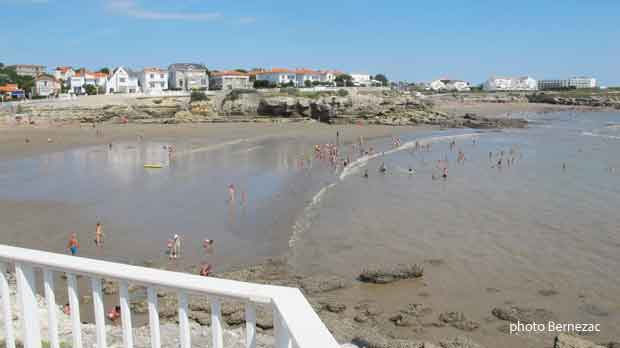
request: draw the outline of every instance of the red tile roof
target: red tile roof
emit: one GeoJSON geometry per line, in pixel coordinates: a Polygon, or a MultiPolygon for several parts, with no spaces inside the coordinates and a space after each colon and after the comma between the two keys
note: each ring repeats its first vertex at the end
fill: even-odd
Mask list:
{"type": "Polygon", "coordinates": [[[259,75],[266,74],[279,73],[290,73],[294,74],[295,72],[295,71],[290,69],[284,68],[271,68],[273,69],[263,71],[259,71],[254,74],[259,75]]]}
{"type": "Polygon", "coordinates": [[[212,77],[227,76],[249,76],[249,74],[248,73],[244,73],[237,71],[231,70],[233,71],[229,70],[228,71],[224,71],[212,72],[211,75],[212,77]]]}
{"type": "Polygon", "coordinates": [[[0,92],[5,92],[3,93],[18,91],[19,89],[17,84],[7,84],[3,86],[0,86],[0,92]]]}

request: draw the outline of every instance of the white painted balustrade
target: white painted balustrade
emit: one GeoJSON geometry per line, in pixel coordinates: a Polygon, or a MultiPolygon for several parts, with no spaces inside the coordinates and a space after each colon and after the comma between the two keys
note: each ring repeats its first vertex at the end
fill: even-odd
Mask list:
{"type": "Polygon", "coordinates": [[[157,289],[172,290],[178,292],[179,340],[182,348],[190,348],[192,343],[188,315],[188,295],[203,296],[211,303],[212,348],[223,348],[223,331],[221,313],[221,299],[232,300],[245,303],[246,333],[246,348],[256,348],[256,305],[269,306],[273,311],[275,344],[277,348],[334,348],[339,347],[336,341],[298,289],[233,281],[121,264],[104,261],[0,245],[0,304],[5,321],[4,330],[7,348],[15,348],[15,335],[12,321],[6,319],[12,317],[8,283],[6,273],[14,265],[17,282],[17,301],[23,322],[23,341],[25,348],[42,348],[41,340],[49,340],[51,348],[59,348],[54,281],[54,273],[66,274],[68,295],[72,324],[72,348],[83,348],[82,341],[77,276],[89,278],[95,319],[97,348],[106,348],[105,317],[102,290],[102,279],[111,279],[119,282],[119,297],[123,336],[123,345],[127,348],[133,348],[129,284],[147,287],[148,314],[152,348],[161,348],[160,326],[158,310],[157,289]],[[41,270],[43,275],[43,290],[48,308],[48,318],[40,318],[36,298],[36,270],[41,270]],[[41,337],[40,320],[48,320],[49,337],[41,337]]]}

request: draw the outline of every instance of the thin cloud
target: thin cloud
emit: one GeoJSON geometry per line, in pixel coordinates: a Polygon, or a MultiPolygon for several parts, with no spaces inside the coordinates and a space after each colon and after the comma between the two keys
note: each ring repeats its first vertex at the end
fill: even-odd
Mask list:
{"type": "Polygon", "coordinates": [[[221,17],[221,14],[217,12],[209,13],[196,13],[174,12],[153,11],[141,7],[136,0],[107,0],[107,7],[114,12],[120,14],[135,18],[151,20],[173,20],[196,21],[209,21],[217,19],[221,17]]]}

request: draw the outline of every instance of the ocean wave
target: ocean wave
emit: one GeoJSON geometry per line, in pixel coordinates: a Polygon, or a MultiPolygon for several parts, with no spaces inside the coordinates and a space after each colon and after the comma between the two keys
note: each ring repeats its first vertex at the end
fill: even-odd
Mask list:
{"type": "Polygon", "coordinates": [[[582,132],[581,135],[588,136],[596,137],[600,137],[608,139],[620,139],[620,136],[616,136],[612,135],[601,134],[590,132],[582,132]]]}
{"type": "Polygon", "coordinates": [[[313,220],[318,214],[319,205],[328,191],[337,185],[338,182],[343,181],[349,176],[358,172],[362,168],[371,160],[380,156],[393,154],[405,150],[414,148],[417,141],[421,145],[425,145],[436,142],[447,141],[457,139],[470,139],[475,138],[486,133],[479,132],[456,135],[436,136],[426,138],[418,139],[405,143],[400,146],[390,150],[374,154],[361,157],[354,161],[344,168],[339,177],[339,181],[330,184],[322,188],[317,193],[305,208],[302,214],[295,222],[292,229],[292,234],[289,240],[289,248],[292,250],[299,239],[311,226],[313,220]]]}
{"type": "Polygon", "coordinates": [[[484,133],[477,132],[475,133],[471,133],[456,135],[437,136],[413,140],[405,143],[400,146],[390,150],[360,157],[348,165],[341,173],[338,180],[342,181],[352,174],[358,173],[360,169],[364,167],[371,160],[381,156],[388,155],[408,149],[414,148],[416,143],[420,145],[425,145],[436,142],[447,141],[455,139],[470,139],[479,136],[484,133]]]}
{"type": "Polygon", "coordinates": [[[294,248],[296,242],[301,234],[307,230],[311,225],[312,221],[317,214],[316,208],[328,190],[334,187],[337,183],[332,183],[320,189],[317,193],[316,193],[308,205],[304,209],[302,216],[297,220],[293,226],[293,231],[290,239],[289,240],[289,248],[294,248]]]}

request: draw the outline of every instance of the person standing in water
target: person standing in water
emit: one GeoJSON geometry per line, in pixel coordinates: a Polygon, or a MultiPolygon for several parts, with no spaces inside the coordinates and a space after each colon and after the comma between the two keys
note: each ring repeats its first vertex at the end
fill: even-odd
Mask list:
{"type": "Polygon", "coordinates": [[[95,238],[95,242],[96,246],[98,246],[102,247],[104,242],[102,228],[102,224],[99,222],[97,222],[96,227],[95,238]]]}
{"type": "Polygon", "coordinates": [[[79,247],[79,242],[78,242],[76,233],[72,233],[69,240],[67,248],[68,248],[73,256],[74,256],[77,254],[79,247]]]}
{"type": "Polygon", "coordinates": [[[179,257],[181,248],[181,239],[179,235],[175,234],[172,240],[172,245],[170,251],[170,259],[176,259],[179,257]]]}
{"type": "Polygon", "coordinates": [[[234,202],[235,200],[235,188],[234,184],[230,184],[228,187],[229,193],[229,200],[230,202],[234,202]]]}

